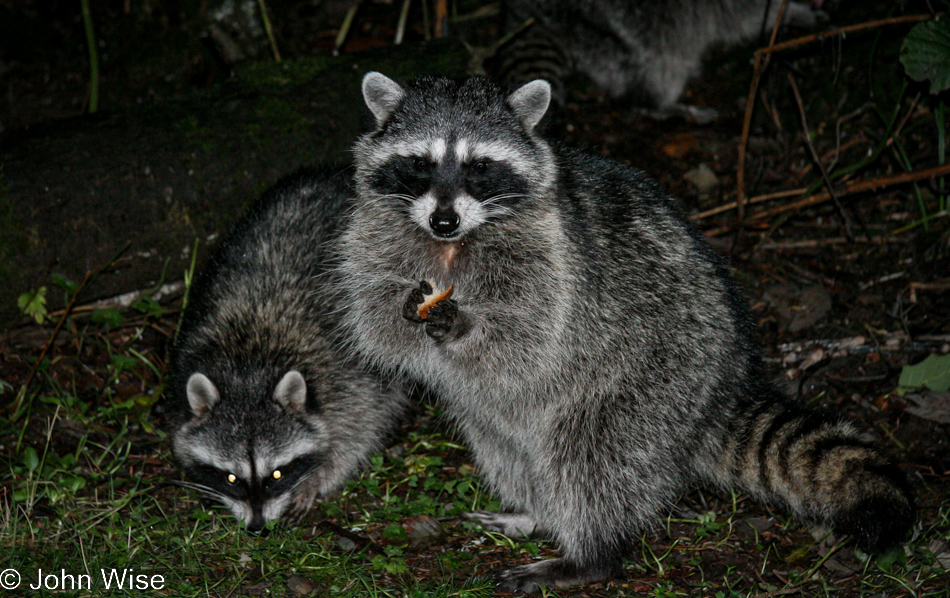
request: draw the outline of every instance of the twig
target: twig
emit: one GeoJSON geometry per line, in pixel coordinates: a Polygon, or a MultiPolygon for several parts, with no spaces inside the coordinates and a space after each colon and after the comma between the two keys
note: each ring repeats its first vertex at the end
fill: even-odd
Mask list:
{"type": "MultiPolygon", "coordinates": [[[[751,205],[771,200],[800,195],[807,192],[808,188],[798,188],[761,195],[751,198],[746,201],[746,205],[751,205]]],[[[738,202],[733,201],[690,216],[688,217],[692,220],[699,220],[724,212],[738,208],[738,202]]]]}
{"type": "Polygon", "coordinates": [[[936,19],[940,17],[942,13],[935,16],[930,14],[907,15],[863,23],[819,32],[790,40],[757,50],[762,53],[769,54],[794,48],[818,41],[837,36],[846,36],[850,33],[892,25],[912,23],[936,19]]]}
{"type": "Polygon", "coordinates": [[[744,220],[746,199],[745,192],[745,163],[752,116],[759,84],[764,70],[768,65],[771,54],[835,36],[844,36],[850,33],[892,25],[920,22],[934,18],[930,13],[889,18],[816,33],[775,44],[775,37],[781,21],[777,20],[769,46],[756,50],[754,54],[754,62],[753,75],[747,100],[738,152],[736,191],[738,215],[740,221],[744,220]]]}
{"type": "Polygon", "coordinates": [[[792,89],[793,93],[799,112],[805,142],[811,156],[823,179],[829,195],[836,207],[845,224],[845,233],[850,243],[854,237],[850,219],[839,199],[835,191],[833,183],[830,178],[827,171],[818,154],[811,139],[810,131],[804,106],[799,90],[791,73],[787,73],[787,77],[792,89]]]}
{"type": "Polygon", "coordinates": [[[89,4],[89,0],[81,0],[81,10],[83,19],[90,64],[89,100],[88,109],[90,114],[97,112],[98,102],[99,70],[98,57],[91,13],[89,4]]]}
{"type": "MultiPolygon", "coordinates": [[[[737,200],[738,216],[740,221],[744,220],[746,199],[744,186],[746,149],[751,128],[751,120],[759,85],[762,75],[770,60],[770,54],[756,51],[754,55],[754,63],[753,76],[746,104],[746,108],[743,120],[743,126],[739,149],[737,167],[737,200]]],[[[774,45],[783,16],[786,8],[787,0],[782,0],[769,43],[769,48],[774,45]]]]}
{"type": "Polygon", "coordinates": [[[851,240],[844,237],[834,237],[818,239],[812,239],[790,242],[779,242],[765,243],[759,246],[758,249],[767,250],[783,250],[808,249],[831,245],[839,245],[847,243],[851,243],[864,242],[876,244],[908,242],[903,238],[899,238],[891,236],[876,236],[865,239],[860,238],[851,240]]]}
{"type": "Polygon", "coordinates": [[[436,0],[435,5],[435,13],[434,34],[437,39],[445,37],[448,35],[448,5],[447,0],[436,0]]]}
{"type": "Polygon", "coordinates": [[[49,340],[31,369],[23,387],[27,388],[34,377],[37,370],[54,343],[80,293],[92,278],[93,272],[89,270],[71,298],[67,306],[57,324],[49,340]]]}
{"type": "Polygon", "coordinates": [[[21,387],[21,391],[13,407],[14,414],[19,409],[23,398],[26,396],[26,390],[34,377],[36,372],[47,354],[53,346],[56,339],[72,309],[79,295],[86,285],[103,271],[114,264],[120,259],[121,255],[125,253],[131,245],[131,240],[107,263],[94,270],[87,271],[83,280],[73,294],[50,338],[37,360],[31,369],[25,382],[21,387]]]}
{"type": "MultiPolygon", "coordinates": [[[[876,178],[869,181],[860,181],[849,184],[837,192],[838,198],[847,195],[875,190],[895,185],[930,179],[950,174],[950,163],[930,168],[876,178]]],[[[830,194],[826,191],[792,203],[779,206],[750,215],[749,218],[755,220],[761,219],[781,213],[822,203],[830,199],[830,194]]]]}

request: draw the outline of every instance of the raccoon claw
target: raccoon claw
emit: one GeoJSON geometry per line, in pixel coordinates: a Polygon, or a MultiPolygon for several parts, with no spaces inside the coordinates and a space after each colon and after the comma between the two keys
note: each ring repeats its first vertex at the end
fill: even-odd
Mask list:
{"type": "Polygon", "coordinates": [[[438,303],[430,308],[425,323],[426,323],[425,332],[431,338],[437,341],[445,340],[448,336],[457,320],[459,315],[458,304],[453,300],[449,299],[438,303]]]}

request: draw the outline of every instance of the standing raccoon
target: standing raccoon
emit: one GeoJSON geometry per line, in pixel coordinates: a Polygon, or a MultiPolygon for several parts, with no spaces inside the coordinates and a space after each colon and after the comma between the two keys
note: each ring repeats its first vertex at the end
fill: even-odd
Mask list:
{"type": "MultiPolygon", "coordinates": [[[[504,13],[509,27],[514,28],[533,18],[533,24],[501,49],[492,69],[497,77],[512,83],[524,83],[540,76],[554,81],[561,101],[560,83],[569,72],[579,72],[587,76],[599,87],[615,98],[627,97],[662,116],[680,114],[702,120],[710,119],[715,111],[682,105],[679,100],[688,81],[700,73],[703,54],[714,44],[732,45],[748,41],[774,26],[783,0],[504,0],[504,13]]],[[[812,27],[827,20],[826,13],[811,8],[805,2],[788,1],[783,24],[799,27],[812,27]]],[[[812,4],[820,6],[822,0],[814,0],[812,4]]]]}
{"type": "Polygon", "coordinates": [[[500,587],[511,592],[595,582],[615,576],[642,530],[689,485],[698,481],[739,489],[852,535],[863,550],[875,551],[899,542],[915,518],[911,495],[899,470],[864,442],[853,426],[798,409],[766,380],[742,297],[719,258],[655,183],[619,164],[546,142],[533,131],[550,103],[550,85],[538,79],[509,94],[485,79],[423,78],[404,87],[376,72],[363,79],[363,95],[379,126],[355,144],[357,198],[340,243],[343,324],[354,346],[371,364],[397,371],[431,386],[461,430],[488,485],[508,513],[472,513],[487,528],[513,536],[537,534],[555,540],[563,556],[503,572],[500,587]]]}
{"type": "Polygon", "coordinates": [[[308,511],[317,494],[331,494],[375,450],[404,407],[404,397],[342,353],[334,340],[333,314],[339,307],[333,297],[328,245],[334,241],[351,192],[343,179],[315,171],[299,173],[279,183],[248,211],[216,252],[192,288],[173,355],[169,389],[174,453],[195,487],[225,504],[252,531],[259,531],[266,522],[283,517],[293,523],[308,511]]]}

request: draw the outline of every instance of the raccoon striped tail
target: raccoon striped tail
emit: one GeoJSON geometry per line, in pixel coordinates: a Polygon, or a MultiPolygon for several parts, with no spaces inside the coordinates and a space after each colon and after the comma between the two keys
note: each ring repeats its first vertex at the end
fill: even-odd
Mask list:
{"type": "Polygon", "coordinates": [[[570,71],[569,59],[559,44],[540,28],[529,24],[526,28],[517,32],[511,39],[499,47],[495,54],[484,65],[488,75],[501,83],[516,87],[537,79],[544,79],[552,85],[552,100],[556,107],[562,107],[565,100],[565,80],[570,71]]]}
{"type": "Polygon", "coordinates": [[[742,418],[727,452],[731,470],[728,482],[766,500],[784,503],[794,512],[806,518],[827,525],[852,537],[859,548],[867,552],[880,552],[901,542],[916,519],[913,497],[903,473],[862,438],[852,425],[798,409],[783,402],[761,403],[742,418]]]}

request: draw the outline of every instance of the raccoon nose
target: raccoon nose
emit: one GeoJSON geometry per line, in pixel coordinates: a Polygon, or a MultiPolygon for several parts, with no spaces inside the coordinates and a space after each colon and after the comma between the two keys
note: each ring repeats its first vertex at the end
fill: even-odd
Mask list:
{"type": "Polygon", "coordinates": [[[246,531],[254,535],[265,536],[270,532],[265,527],[266,521],[261,513],[254,513],[251,521],[246,523],[246,531]]]}
{"type": "Polygon", "coordinates": [[[443,236],[449,236],[458,229],[460,222],[458,215],[455,212],[451,211],[437,211],[432,214],[429,219],[430,227],[436,235],[443,236]]]}

